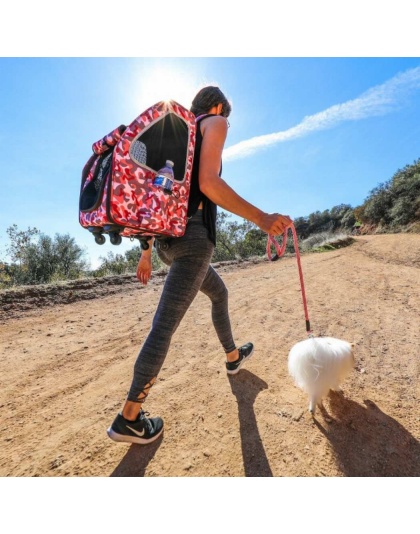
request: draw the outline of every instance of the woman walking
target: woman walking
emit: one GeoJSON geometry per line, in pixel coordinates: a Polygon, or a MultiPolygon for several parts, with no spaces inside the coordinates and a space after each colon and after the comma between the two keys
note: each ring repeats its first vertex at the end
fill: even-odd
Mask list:
{"type": "MultiPolygon", "coordinates": [[[[199,90],[192,103],[191,110],[197,118],[197,130],[188,209],[189,220],[184,234],[181,238],[156,239],[156,250],[161,260],[170,267],[150,331],[135,362],[132,383],[122,410],[107,431],[110,438],[120,442],[147,444],[157,439],[163,431],[163,420],[159,417],[149,418],[142,406],[164,362],[174,333],[198,292],[201,291],[211,299],[213,324],[226,356],[226,370],[228,374],[236,374],[253,353],[253,344],[249,342],[237,348],[233,338],[228,309],[228,291],[223,281],[210,264],[216,241],[216,222],[217,206],[254,223],[264,232],[279,236],[291,222],[289,217],[278,214],[265,213],[239,196],[221,177],[221,159],[229,124],[227,120],[231,111],[231,105],[218,87],[209,86],[199,90]]],[[[137,269],[137,276],[141,283],[148,284],[152,270],[151,255],[153,249],[143,250],[137,269]]]]}

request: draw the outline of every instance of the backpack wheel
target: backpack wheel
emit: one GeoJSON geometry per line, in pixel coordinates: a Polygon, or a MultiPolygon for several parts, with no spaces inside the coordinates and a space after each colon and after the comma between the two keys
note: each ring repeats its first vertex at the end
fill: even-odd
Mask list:
{"type": "Polygon", "coordinates": [[[101,234],[97,234],[96,236],[95,234],[95,242],[100,245],[103,245],[106,241],[105,236],[101,234]]]}
{"type": "Polygon", "coordinates": [[[120,245],[122,241],[122,237],[118,234],[113,232],[110,232],[109,235],[111,244],[116,245],[120,245]]]}
{"type": "Polygon", "coordinates": [[[150,246],[148,242],[148,240],[151,238],[138,238],[140,242],[141,249],[144,250],[148,250],[150,246]]]}

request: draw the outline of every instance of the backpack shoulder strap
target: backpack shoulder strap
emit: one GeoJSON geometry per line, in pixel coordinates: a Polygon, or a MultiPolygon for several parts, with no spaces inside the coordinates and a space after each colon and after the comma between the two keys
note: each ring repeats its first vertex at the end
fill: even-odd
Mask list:
{"type": "Polygon", "coordinates": [[[217,116],[214,114],[202,114],[196,117],[196,123],[197,123],[203,119],[207,117],[213,116],[217,116]]]}

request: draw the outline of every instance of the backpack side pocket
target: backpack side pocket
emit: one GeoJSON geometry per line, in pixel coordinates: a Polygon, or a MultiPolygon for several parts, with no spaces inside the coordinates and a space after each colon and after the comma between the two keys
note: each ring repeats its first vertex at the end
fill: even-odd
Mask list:
{"type": "Polygon", "coordinates": [[[79,211],[83,213],[90,212],[96,210],[99,206],[101,204],[106,180],[111,168],[113,150],[109,150],[108,152],[95,157],[88,173],[84,181],[84,186],[80,194],[79,211]]]}

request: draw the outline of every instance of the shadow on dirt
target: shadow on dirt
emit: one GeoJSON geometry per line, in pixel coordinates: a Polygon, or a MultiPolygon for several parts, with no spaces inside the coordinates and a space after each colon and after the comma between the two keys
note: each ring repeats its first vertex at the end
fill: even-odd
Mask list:
{"type": "Polygon", "coordinates": [[[145,477],[147,466],[155,455],[163,440],[163,433],[156,441],[147,445],[146,447],[137,445],[131,445],[126,454],[122,459],[120,463],[109,477],[145,477]]]}
{"type": "Polygon", "coordinates": [[[272,477],[273,475],[260,436],[253,406],[259,392],[267,388],[268,384],[255,375],[246,370],[241,370],[240,374],[228,376],[232,391],[236,398],[238,403],[238,411],[240,427],[241,445],[244,464],[245,476],[250,477],[272,477]]]}
{"type": "Polygon", "coordinates": [[[329,407],[327,416],[332,419],[331,423],[324,427],[319,419],[314,419],[315,424],[330,442],[338,465],[345,476],[358,477],[420,477],[420,442],[412,435],[397,421],[380,410],[376,404],[369,400],[364,400],[364,406],[346,398],[342,395],[331,391],[329,397],[329,407]]]}

